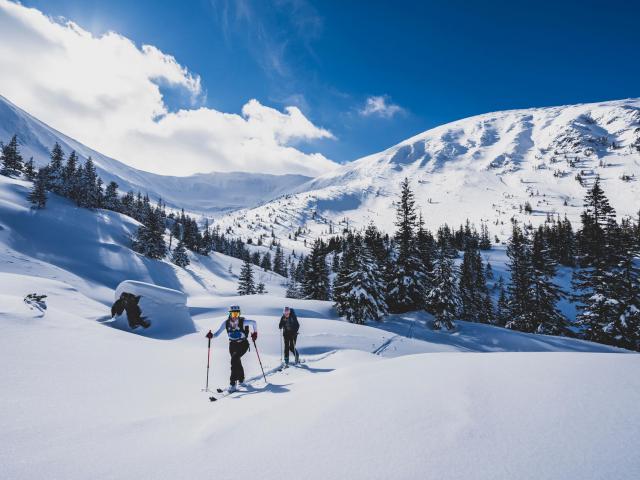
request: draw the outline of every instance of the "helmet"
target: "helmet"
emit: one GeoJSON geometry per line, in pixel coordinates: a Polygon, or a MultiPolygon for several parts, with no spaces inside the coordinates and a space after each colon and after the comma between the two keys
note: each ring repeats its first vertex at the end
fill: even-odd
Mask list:
{"type": "Polygon", "coordinates": [[[234,312],[240,312],[240,307],[237,305],[233,305],[229,307],[229,313],[234,312]]]}
{"type": "Polygon", "coordinates": [[[289,306],[285,306],[283,310],[283,313],[289,312],[290,311],[290,307],[289,306]]]}

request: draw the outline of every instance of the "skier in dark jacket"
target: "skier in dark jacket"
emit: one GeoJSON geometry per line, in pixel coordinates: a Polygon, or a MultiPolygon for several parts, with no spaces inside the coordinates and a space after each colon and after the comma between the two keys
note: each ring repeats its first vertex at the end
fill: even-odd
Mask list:
{"type": "Polygon", "coordinates": [[[285,306],[279,324],[279,329],[282,329],[284,341],[284,353],[285,365],[289,365],[289,352],[291,351],[295,357],[295,364],[299,363],[299,354],[296,348],[297,337],[300,326],[294,309],[287,306],[285,306]]]}
{"type": "Polygon", "coordinates": [[[230,384],[229,391],[236,391],[236,382],[242,384],[245,379],[244,369],[242,365],[241,358],[249,349],[248,334],[249,336],[249,324],[253,329],[251,337],[255,343],[257,336],[257,325],[255,321],[246,319],[240,315],[240,306],[234,305],[229,308],[229,314],[227,319],[223,321],[217,331],[213,333],[213,337],[219,336],[222,332],[226,330],[229,338],[229,351],[231,358],[231,365],[230,384]]]}

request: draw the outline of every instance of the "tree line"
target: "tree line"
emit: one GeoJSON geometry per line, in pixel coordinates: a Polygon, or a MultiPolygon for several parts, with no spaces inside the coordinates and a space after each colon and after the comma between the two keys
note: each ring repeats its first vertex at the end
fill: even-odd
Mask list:
{"type": "MultiPolygon", "coordinates": [[[[219,226],[210,226],[208,220],[200,227],[195,218],[185,214],[184,209],[179,213],[169,212],[160,198],[154,206],[147,194],[130,191],[120,194],[118,183],[111,181],[106,185],[97,173],[95,165],[90,156],[83,163],[74,150],[66,156],[57,141],[50,152],[49,164],[37,169],[32,158],[24,163],[16,135],[6,144],[0,143],[0,174],[12,177],[21,176],[34,183],[28,197],[34,209],[45,209],[50,192],[69,199],[79,207],[94,209],[100,208],[124,214],[136,220],[141,224],[132,238],[131,249],[152,259],[168,258],[182,268],[190,263],[187,250],[203,255],[216,251],[237,258],[252,258],[242,239],[231,238],[221,232],[219,226]],[[168,230],[169,234],[168,245],[165,239],[168,230]]],[[[273,268],[269,256],[258,258],[257,263],[268,269],[273,268]]]]}
{"type": "Polygon", "coordinates": [[[492,247],[485,223],[479,232],[468,222],[455,231],[445,224],[434,234],[425,228],[421,213],[417,211],[408,179],[404,179],[397,204],[394,236],[383,234],[372,224],[360,232],[348,231],[327,241],[317,238],[309,254],[291,265],[287,296],[294,298],[333,300],[339,314],[356,323],[379,320],[387,314],[423,310],[434,315],[434,328],[454,329],[456,319],[485,323],[525,332],[576,337],[640,351],[640,283],[638,275],[640,248],[640,219],[623,218],[619,223],[597,179],[586,195],[580,229],[574,233],[570,220],[550,216],[538,228],[513,222],[506,250],[508,278],[495,278],[491,264],[483,261],[481,251],[492,247]],[[572,279],[571,292],[557,284],[558,266],[569,267],[572,279]],[[562,299],[575,302],[578,312],[576,321],[570,321],[558,306],[562,299]]]}

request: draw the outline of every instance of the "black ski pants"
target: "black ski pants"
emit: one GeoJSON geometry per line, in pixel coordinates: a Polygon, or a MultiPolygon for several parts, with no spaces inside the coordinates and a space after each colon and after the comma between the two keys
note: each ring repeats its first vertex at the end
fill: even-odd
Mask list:
{"type": "Polygon", "coordinates": [[[243,382],[245,378],[244,370],[242,365],[241,358],[249,349],[249,343],[247,339],[242,340],[244,341],[229,341],[229,351],[231,359],[231,366],[230,385],[235,385],[236,381],[243,382]]]}
{"type": "Polygon", "coordinates": [[[293,353],[296,358],[298,354],[296,348],[296,344],[298,332],[291,332],[283,331],[284,343],[284,359],[287,364],[289,360],[289,352],[293,353]]]}

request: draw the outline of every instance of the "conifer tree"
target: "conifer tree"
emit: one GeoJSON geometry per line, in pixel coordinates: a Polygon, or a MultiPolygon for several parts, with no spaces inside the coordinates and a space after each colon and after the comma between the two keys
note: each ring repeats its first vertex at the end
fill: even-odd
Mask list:
{"type": "Polygon", "coordinates": [[[640,248],[635,238],[636,232],[629,219],[623,219],[619,231],[619,237],[616,243],[617,257],[615,284],[616,290],[616,297],[620,302],[617,314],[604,328],[605,333],[609,335],[615,345],[634,350],[640,351],[640,269],[637,262],[637,258],[640,253],[640,248]]]}
{"type": "Polygon", "coordinates": [[[33,206],[38,209],[42,209],[45,208],[47,199],[46,186],[47,179],[46,176],[46,172],[41,170],[36,178],[31,191],[28,196],[28,199],[33,206]]]}
{"type": "Polygon", "coordinates": [[[134,213],[135,205],[135,197],[133,191],[129,191],[122,196],[120,201],[122,206],[122,213],[135,219],[134,213]]]}
{"type": "Polygon", "coordinates": [[[487,225],[483,222],[481,225],[481,232],[480,237],[479,248],[482,250],[490,250],[492,245],[491,246],[491,242],[487,225]]]}
{"type": "Polygon", "coordinates": [[[568,219],[565,214],[564,219],[558,223],[558,240],[557,257],[558,263],[565,266],[572,267],[575,265],[575,238],[571,222],[568,219]]]}
{"type": "Polygon", "coordinates": [[[184,243],[180,240],[177,244],[172,253],[172,262],[179,267],[183,268],[189,265],[190,263],[184,243]]]}
{"type": "Polygon", "coordinates": [[[25,161],[23,172],[25,176],[26,179],[30,181],[34,181],[36,178],[38,173],[35,168],[33,160],[33,157],[29,157],[31,158],[26,162],[25,161]]]}
{"type": "Polygon", "coordinates": [[[534,234],[531,250],[532,298],[531,308],[533,317],[537,325],[535,333],[555,335],[564,335],[569,333],[568,321],[556,306],[563,294],[560,288],[555,284],[553,279],[556,273],[556,265],[544,237],[544,230],[541,225],[534,234]]]}
{"type": "Polygon", "coordinates": [[[107,186],[105,192],[103,202],[104,208],[112,211],[119,212],[123,210],[123,207],[118,196],[118,185],[115,181],[111,181],[107,186]]]}
{"type": "Polygon", "coordinates": [[[537,324],[533,314],[532,285],[532,274],[531,255],[529,245],[529,241],[519,226],[514,221],[512,229],[512,234],[507,247],[507,255],[509,259],[508,268],[511,274],[511,281],[508,287],[508,311],[509,321],[505,324],[506,328],[532,333],[536,330],[537,324]]]}
{"type": "Polygon", "coordinates": [[[205,224],[203,230],[200,252],[203,255],[209,255],[213,248],[213,241],[210,230],[209,223],[208,219],[206,219],[205,224]]]}
{"type": "Polygon", "coordinates": [[[466,243],[466,246],[460,271],[459,293],[460,299],[460,318],[469,321],[487,323],[491,323],[493,319],[493,310],[489,292],[486,281],[482,259],[478,249],[478,243],[474,238],[469,238],[466,243]]]}
{"type": "Polygon", "coordinates": [[[574,271],[573,278],[574,289],[578,292],[574,297],[578,309],[577,322],[583,329],[583,334],[586,339],[602,343],[616,344],[610,325],[619,318],[621,304],[617,287],[617,268],[619,247],[616,243],[616,237],[619,232],[614,211],[596,179],[592,188],[587,191],[584,204],[585,208],[581,216],[582,228],[577,236],[578,254],[578,269],[574,271]]]}
{"type": "Polygon", "coordinates": [[[336,279],[334,291],[335,306],[339,314],[346,317],[349,322],[362,324],[369,320],[378,320],[387,313],[387,307],[384,297],[384,283],[381,273],[377,268],[373,254],[359,235],[349,235],[341,266],[336,279]]]}
{"type": "Polygon", "coordinates": [[[132,243],[133,250],[146,256],[153,259],[158,259],[163,258],[166,254],[166,245],[164,241],[164,223],[160,209],[150,209],[143,224],[139,227],[135,238],[132,243]]]}
{"type": "Polygon", "coordinates": [[[304,265],[304,278],[302,284],[302,290],[305,298],[320,300],[329,300],[330,296],[330,288],[329,273],[326,261],[326,255],[324,242],[319,239],[315,240],[311,253],[305,258],[304,265]]]}
{"type": "Polygon", "coordinates": [[[271,255],[270,252],[266,252],[263,256],[260,265],[263,269],[263,270],[267,271],[272,269],[271,255]]]}
{"type": "Polygon", "coordinates": [[[280,245],[276,246],[275,254],[273,262],[273,271],[278,274],[283,276],[287,276],[285,263],[284,262],[284,255],[280,245]]]}
{"type": "Polygon", "coordinates": [[[497,284],[498,293],[498,299],[494,318],[495,324],[504,327],[508,321],[509,310],[509,306],[503,279],[504,278],[500,277],[497,284]]]}
{"type": "Polygon", "coordinates": [[[61,176],[62,178],[62,184],[59,193],[70,199],[77,202],[79,198],[81,185],[80,184],[80,179],[77,175],[78,173],[77,156],[74,150],[69,155],[66,163],[62,170],[61,176]]]}
{"type": "Polygon", "coordinates": [[[63,168],[64,153],[60,145],[56,142],[53,147],[50,154],[50,163],[46,166],[47,180],[47,189],[57,194],[63,194],[63,185],[64,185],[62,176],[63,168]]]}
{"type": "Polygon", "coordinates": [[[457,315],[459,307],[459,298],[457,288],[458,281],[453,261],[449,256],[445,245],[440,250],[435,265],[433,283],[431,288],[427,295],[427,302],[430,306],[430,310],[434,316],[434,329],[439,330],[443,328],[450,330],[455,328],[454,321],[457,315]]]}
{"type": "Polygon", "coordinates": [[[396,220],[395,224],[397,228],[395,239],[397,249],[394,261],[394,267],[390,279],[388,294],[389,307],[392,312],[399,313],[414,310],[423,306],[426,287],[426,278],[415,243],[417,219],[414,196],[410,188],[409,179],[405,178],[401,185],[400,198],[396,210],[396,220]]]}
{"type": "Polygon", "coordinates": [[[288,298],[296,299],[301,298],[300,288],[298,282],[293,278],[289,281],[285,295],[287,299],[288,298]]]}
{"type": "Polygon", "coordinates": [[[23,169],[23,160],[19,151],[19,147],[16,134],[13,136],[9,143],[2,146],[1,157],[2,167],[0,173],[7,176],[15,176],[20,174],[23,169]]]}
{"type": "Polygon", "coordinates": [[[238,287],[237,291],[238,295],[251,295],[256,293],[256,289],[254,281],[253,270],[253,265],[249,259],[245,259],[240,272],[238,287]]]}

